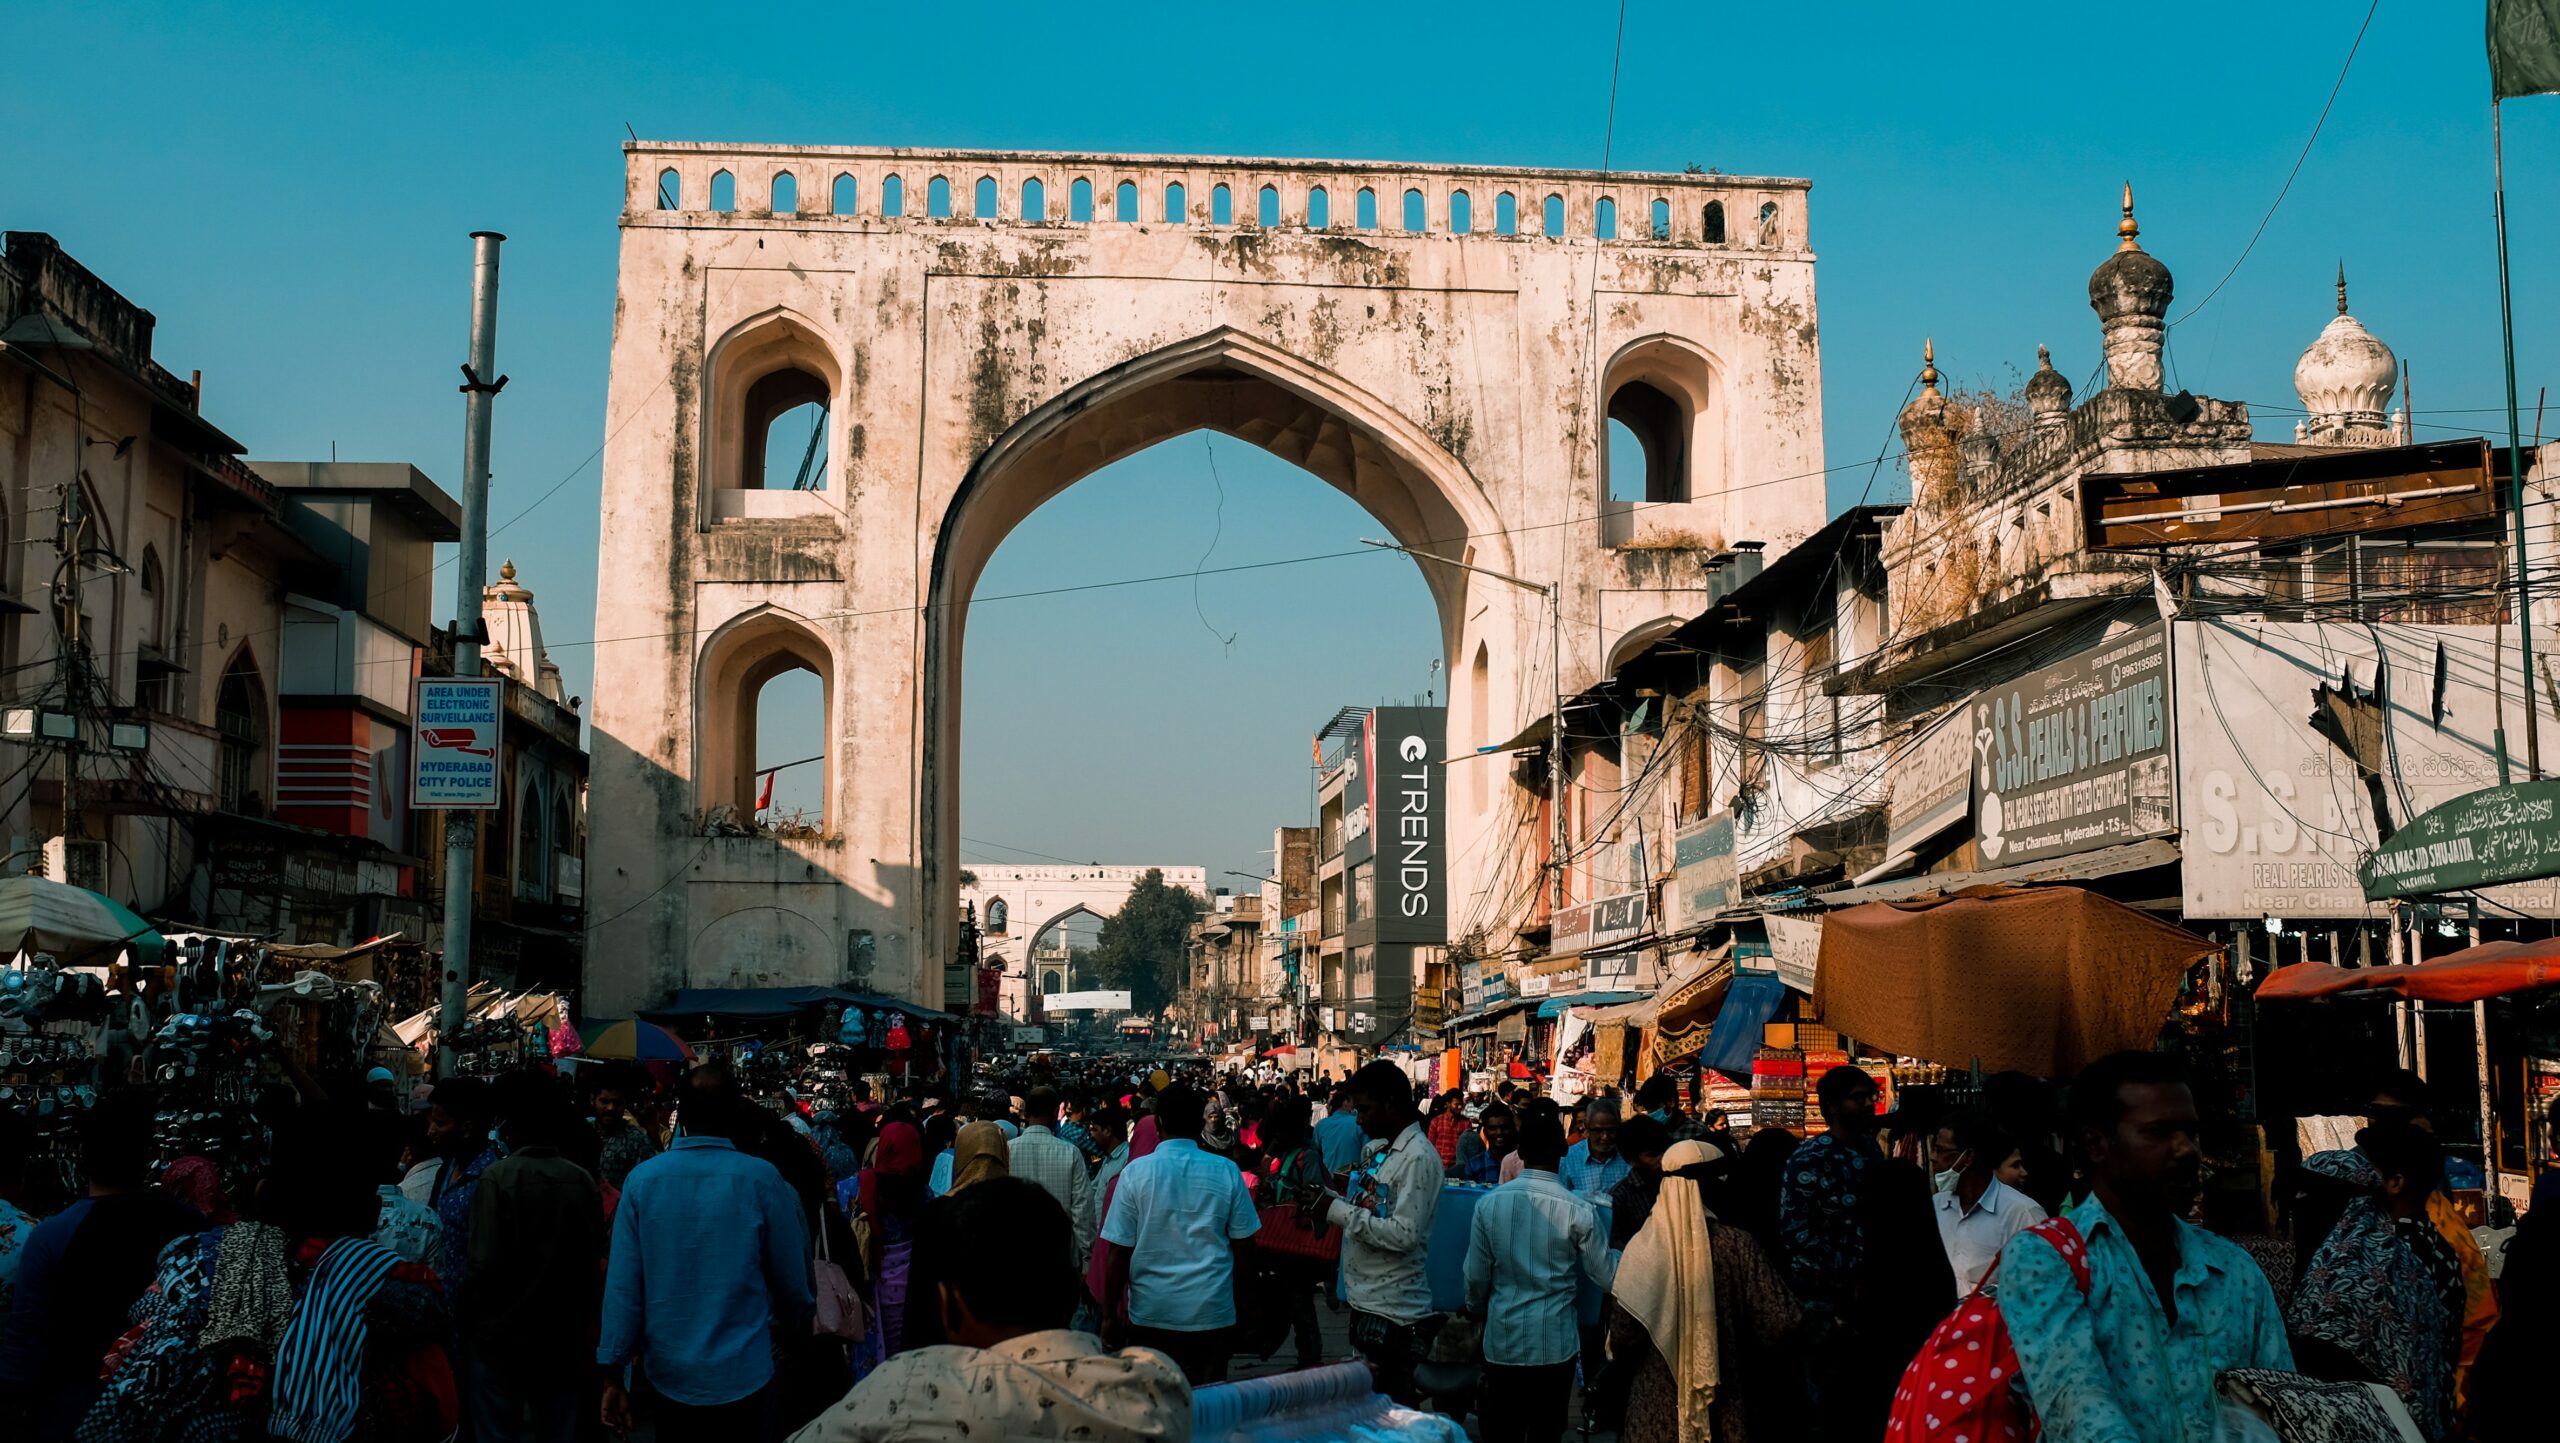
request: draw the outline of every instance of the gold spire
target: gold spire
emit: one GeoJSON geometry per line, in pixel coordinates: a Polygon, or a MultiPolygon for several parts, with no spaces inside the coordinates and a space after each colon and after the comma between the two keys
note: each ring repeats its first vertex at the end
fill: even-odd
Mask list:
{"type": "Polygon", "coordinates": [[[1934,365],[1934,345],[1933,338],[1924,338],[1924,368],[1921,374],[1921,382],[1928,391],[1935,392],[1940,376],[1934,365]]]}
{"type": "Polygon", "coordinates": [[[2121,239],[2118,252],[2141,250],[2137,238],[2139,229],[2134,217],[2134,201],[2129,180],[2123,184],[2122,217],[2118,229],[2121,239]]]}
{"type": "Polygon", "coordinates": [[[2343,316],[2348,313],[2347,284],[2341,259],[2338,265],[2336,285],[2337,301],[2337,313],[2343,316]]]}
{"type": "Polygon", "coordinates": [[[502,582],[514,582],[516,573],[511,557],[502,563],[500,575],[502,582]]]}

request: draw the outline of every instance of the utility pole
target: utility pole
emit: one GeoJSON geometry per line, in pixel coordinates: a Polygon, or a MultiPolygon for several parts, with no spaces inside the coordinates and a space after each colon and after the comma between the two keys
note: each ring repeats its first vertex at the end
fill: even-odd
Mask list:
{"type": "MultiPolygon", "coordinates": [[[[466,413],[464,486],[455,621],[454,674],[460,678],[479,675],[485,578],[492,404],[507,379],[494,371],[501,233],[473,232],[474,251],[469,360],[462,368],[466,413]]],[[[448,810],[445,817],[444,943],[440,1031],[443,1073],[456,1071],[454,1041],[467,1022],[477,822],[473,812],[448,810]]]]}

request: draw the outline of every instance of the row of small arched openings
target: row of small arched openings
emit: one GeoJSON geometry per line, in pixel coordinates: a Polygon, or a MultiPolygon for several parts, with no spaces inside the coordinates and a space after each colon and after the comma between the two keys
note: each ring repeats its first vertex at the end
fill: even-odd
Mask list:
{"type": "MultiPolygon", "coordinates": [[[[1017,218],[1029,224],[1050,223],[1045,181],[1036,177],[1023,181],[1017,218]]],[[[1079,177],[1070,185],[1064,222],[1078,224],[1094,222],[1096,193],[1092,179],[1079,177]]],[[[1123,179],[1113,192],[1111,217],[1125,224],[1148,220],[1137,182],[1123,179]]],[[[1459,235],[1478,232],[1473,196],[1459,188],[1447,196],[1446,230],[1459,235]]],[[[833,180],[828,213],[847,217],[862,214],[859,179],[843,172],[833,180]]],[[[775,215],[801,214],[797,176],[784,170],[772,178],[768,210],[775,215]]],[[[1164,186],[1156,218],[1169,225],[1190,222],[1188,186],[1177,180],[1164,186]]],[[[1309,229],[1328,229],[1336,224],[1327,187],[1309,186],[1300,213],[1309,229]]],[[[1724,202],[1710,199],[1700,209],[1700,238],[1708,245],[1728,244],[1729,225],[1724,202]]],[[[1537,234],[1558,239],[1567,233],[1567,204],[1561,193],[1549,193],[1539,208],[1537,234]]],[[[880,181],[875,213],[887,219],[905,216],[907,200],[903,178],[892,173],[880,181]]],[[[1402,197],[1402,230],[1414,234],[1431,230],[1428,199],[1419,188],[1407,188],[1402,197]]],[[[1492,234],[1520,235],[1519,197],[1506,189],[1493,196],[1492,234]]],[[[972,217],[989,222],[1002,218],[1000,185],[992,175],[975,182],[972,217]]],[[[927,182],[924,215],[933,220],[953,217],[953,188],[948,178],[936,174],[927,182]]],[[[1374,188],[1362,187],[1353,195],[1351,225],[1358,230],[1380,230],[1379,198],[1374,188]]],[[[724,168],[710,178],[709,210],[733,214],[738,208],[735,176],[724,168]]],[[[1255,224],[1270,229],[1285,224],[1280,189],[1267,183],[1258,191],[1255,224]]],[[[1667,197],[1651,200],[1642,239],[1671,240],[1674,213],[1667,197]]],[[[1621,239],[1617,201],[1604,195],[1593,205],[1593,236],[1606,240],[1621,239]]],[[[658,176],[657,208],[663,212],[683,210],[682,176],[670,167],[658,176]]],[[[1222,181],[1210,190],[1209,224],[1234,225],[1234,191],[1222,181]]],[[[1772,201],[1759,206],[1757,242],[1765,248],[1777,244],[1778,206],[1772,201]]]]}

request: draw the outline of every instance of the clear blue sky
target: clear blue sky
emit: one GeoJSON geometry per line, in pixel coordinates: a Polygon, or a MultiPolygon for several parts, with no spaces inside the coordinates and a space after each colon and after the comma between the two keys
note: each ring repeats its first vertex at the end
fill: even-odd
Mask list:
{"type": "MultiPolygon", "coordinates": [[[[494,517],[504,522],[568,479],[492,544],[521,563],[573,691],[587,690],[601,431],[625,121],[646,138],[1122,150],[1598,166],[1608,123],[1614,4],[1411,6],[1280,4],[971,7],[48,5],[13,13],[0,225],[44,230],[158,317],[162,362],[205,372],[208,412],[262,456],[408,459],[457,491],[469,230],[507,231],[494,517]]],[[[2118,182],[2135,182],[2146,245],[2177,272],[2181,313],[2231,266],[2296,158],[2363,14],[2362,4],[1718,7],[1630,0],[1611,161],[1620,168],[1706,167],[1812,178],[1832,505],[1858,500],[1929,334],[1951,379],[2006,388],[2045,342],[2077,384],[2098,362],[2084,278],[2111,246],[2118,182]]],[[[1426,595],[1408,564],[1385,556],[1204,579],[1161,585],[983,607],[971,621],[964,814],[969,856],[1182,861],[1259,870],[1272,824],[1304,819],[1306,736],[1339,702],[1407,697],[1433,685],[1437,643],[1426,595]]],[[[2289,434],[2292,360],[2328,318],[2331,268],[2346,260],[2358,316],[2412,362],[2425,438],[2488,430],[2501,399],[2480,5],[2384,3],[2316,150],[2244,268],[2170,343],[2177,384],[2257,404],[2262,435],[2289,434]]],[[[1216,529],[1205,447],[1191,436],[1075,487],[1013,535],[980,595],[1189,568],[1216,529]]],[[[2511,103],[2507,131],[2524,401],[2560,367],[2560,97],[2511,103]]],[[[1334,549],[1376,528],[1347,498],[1238,442],[1217,445],[1225,518],[1211,566],[1334,549]]],[[[766,761],[807,754],[774,734],[766,761]]],[[[1873,494],[1902,489],[1888,462],[1873,494]]]]}

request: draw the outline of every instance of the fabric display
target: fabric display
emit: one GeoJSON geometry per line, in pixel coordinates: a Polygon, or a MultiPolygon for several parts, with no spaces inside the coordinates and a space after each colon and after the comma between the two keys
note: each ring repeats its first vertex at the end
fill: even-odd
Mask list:
{"type": "Polygon", "coordinates": [[[1193,1393],[1193,1437],[1196,1443],[1462,1443],[1466,1436],[1456,1419],[1401,1408],[1373,1388],[1367,1364],[1353,1361],[1325,1367],[1203,1387],[1193,1393]]]}

